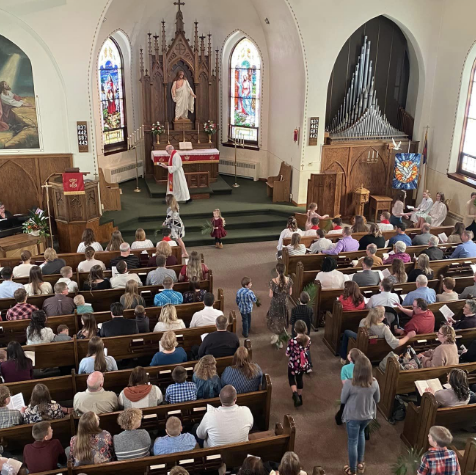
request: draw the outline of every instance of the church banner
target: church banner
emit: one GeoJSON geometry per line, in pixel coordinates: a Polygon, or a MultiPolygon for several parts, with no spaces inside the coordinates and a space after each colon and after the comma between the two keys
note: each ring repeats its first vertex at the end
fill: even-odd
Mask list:
{"type": "Polygon", "coordinates": [[[84,177],[82,173],[63,173],[63,186],[65,195],[78,195],[85,194],[84,177]]]}
{"type": "Polygon", "coordinates": [[[399,153],[395,155],[395,163],[394,176],[392,182],[392,189],[409,190],[417,189],[418,185],[419,171],[422,157],[421,154],[409,153],[399,153]]]}

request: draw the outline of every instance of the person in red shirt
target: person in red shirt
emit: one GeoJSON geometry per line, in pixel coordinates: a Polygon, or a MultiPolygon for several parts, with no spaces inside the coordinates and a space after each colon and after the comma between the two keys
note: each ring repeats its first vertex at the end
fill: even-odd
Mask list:
{"type": "Polygon", "coordinates": [[[319,223],[319,218],[315,217],[314,217],[312,218],[311,219],[311,227],[308,229],[312,230],[316,230],[320,229],[318,225],[319,223]]]}
{"type": "Polygon", "coordinates": [[[385,224],[391,224],[389,220],[391,215],[390,214],[389,212],[382,212],[380,216],[380,223],[385,224]]]}
{"type": "Polygon", "coordinates": [[[338,217],[332,219],[333,226],[333,230],[341,230],[342,228],[342,219],[338,217]]]}
{"type": "Polygon", "coordinates": [[[341,302],[343,311],[349,311],[360,310],[365,309],[365,303],[364,298],[360,291],[359,287],[357,283],[353,281],[346,281],[344,285],[344,290],[343,294],[339,296],[339,301],[341,302]]]}
{"type": "Polygon", "coordinates": [[[400,335],[406,334],[413,330],[417,334],[434,333],[435,329],[435,316],[428,308],[428,303],[423,298],[418,298],[413,301],[412,310],[404,308],[400,305],[396,305],[400,311],[405,314],[412,317],[410,321],[405,325],[404,329],[396,329],[395,332],[400,335]]]}
{"type": "Polygon", "coordinates": [[[34,473],[53,470],[57,469],[57,464],[65,465],[67,461],[64,449],[58,439],[52,439],[53,435],[53,431],[50,422],[45,421],[34,424],[32,430],[32,434],[35,441],[33,444],[29,444],[25,446],[23,454],[23,460],[30,473],[34,473]]]}

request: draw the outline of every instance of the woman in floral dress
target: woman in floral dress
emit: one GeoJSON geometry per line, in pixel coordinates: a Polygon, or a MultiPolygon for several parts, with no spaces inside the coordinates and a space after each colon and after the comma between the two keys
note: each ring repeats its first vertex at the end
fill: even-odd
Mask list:
{"type": "Polygon", "coordinates": [[[271,339],[271,344],[275,344],[279,349],[283,347],[283,342],[287,342],[289,336],[286,330],[289,324],[289,314],[287,304],[288,297],[292,295],[292,287],[293,283],[292,279],[284,275],[284,264],[279,262],[276,266],[277,277],[271,280],[269,286],[270,288],[269,295],[271,299],[270,307],[267,316],[267,325],[269,330],[275,334],[271,339]]]}

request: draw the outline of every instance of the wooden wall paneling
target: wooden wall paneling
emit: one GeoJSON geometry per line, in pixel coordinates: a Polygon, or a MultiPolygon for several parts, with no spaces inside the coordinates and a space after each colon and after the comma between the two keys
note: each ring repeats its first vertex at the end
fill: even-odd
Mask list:
{"type": "Polygon", "coordinates": [[[201,73],[199,77],[199,83],[197,89],[197,96],[200,97],[198,114],[197,115],[197,119],[200,123],[200,127],[203,131],[203,123],[211,118],[208,116],[210,111],[209,104],[210,97],[209,90],[208,78],[205,73],[201,73]]]}

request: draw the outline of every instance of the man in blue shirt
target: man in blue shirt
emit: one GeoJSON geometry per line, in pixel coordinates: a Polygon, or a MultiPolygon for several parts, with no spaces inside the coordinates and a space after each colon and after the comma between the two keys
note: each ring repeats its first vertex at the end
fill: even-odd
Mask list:
{"type": "Polygon", "coordinates": [[[454,259],[455,258],[472,258],[476,257],[476,243],[472,242],[473,234],[471,231],[466,230],[462,232],[461,237],[462,244],[458,245],[454,252],[452,254],[450,258],[454,259]]]}
{"type": "Polygon", "coordinates": [[[24,288],[23,285],[12,281],[13,271],[12,267],[5,266],[1,272],[1,276],[4,281],[0,285],[0,298],[14,298],[14,292],[20,288],[24,288]]]}
{"type": "Polygon", "coordinates": [[[405,298],[402,305],[405,306],[411,306],[416,299],[421,298],[425,300],[428,304],[436,302],[436,294],[435,290],[427,287],[428,283],[428,279],[425,275],[421,274],[416,279],[416,290],[408,293],[405,298]]]}
{"type": "Polygon", "coordinates": [[[196,447],[198,447],[197,441],[193,435],[189,433],[182,434],[182,423],[178,417],[172,416],[167,419],[165,431],[167,435],[164,437],[159,437],[155,440],[153,448],[153,455],[163,455],[193,450],[196,447]]]}
{"type": "Polygon", "coordinates": [[[401,241],[405,243],[407,247],[408,246],[412,246],[412,242],[409,236],[405,234],[406,226],[404,223],[398,223],[396,227],[396,233],[389,241],[389,247],[393,247],[393,246],[397,241],[401,241]]]}
{"type": "Polygon", "coordinates": [[[164,278],[163,283],[164,289],[155,295],[154,300],[154,305],[160,307],[161,307],[167,304],[177,305],[183,303],[183,295],[179,292],[173,291],[173,281],[171,277],[168,276],[164,278]]]}

